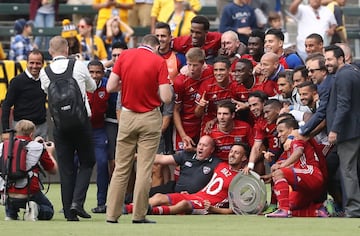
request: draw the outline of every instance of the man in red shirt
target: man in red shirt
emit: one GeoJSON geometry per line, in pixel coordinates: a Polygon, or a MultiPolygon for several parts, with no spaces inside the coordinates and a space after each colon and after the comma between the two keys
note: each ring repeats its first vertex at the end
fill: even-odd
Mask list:
{"type": "MultiPolygon", "coordinates": [[[[6,205],[6,215],[5,220],[18,220],[18,213],[20,208],[26,208],[24,216],[24,220],[34,221],[37,220],[51,220],[54,214],[54,209],[52,204],[42,192],[40,188],[41,184],[39,179],[40,169],[38,165],[36,165],[29,175],[29,182],[23,186],[18,186],[22,180],[12,183],[8,189],[8,199],[6,205]]],[[[44,170],[51,174],[56,174],[58,169],[57,163],[53,155],[54,149],[55,147],[53,142],[48,142],[44,143],[44,141],[40,136],[36,137],[34,141],[32,141],[35,130],[35,124],[28,120],[20,120],[15,127],[17,139],[30,142],[24,147],[27,151],[26,160],[27,169],[34,165],[34,156],[40,157],[39,161],[44,170]]],[[[2,154],[4,144],[2,142],[0,149],[2,154]]]]}
{"type": "Polygon", "coordinates": [[[142,41],[142,45],[138,48],[126,50],[122,53],[115,63],[114,67],[107,84],[107,92],[113,92],[117,91],[121,88],[121,92],[122,110],[120,118],[115,160],[116,164],[110,184],[108,194],[106,215],[107,214],[107,223],[116,223],[122,212],[122,204],[123,204],[131,170],[133,168],[135,151],[137,151],[137,161],[136,165],[137,173],[142,178],[136,178],[134,194],[134,211],[132,223],[156,223],[145,218],[148,206],[148,195],[151,185],[152,166],[158,146],[160,141],[162,117],[159,109],[161,102],[170,103],[173,95],[171,89],[168,78],[168,72],[165,60],[155,53],[160,43],[157,37],[153,35],[145,35],[142,41]]]}
{"type": "Polygon", "coordinates": [[[223,56],[219,56],[215,58],[214,65],[214,77],[210,79],[203,81],[200,86],[198,93],[197,92],[195,103],[196,103],[195,114],[197,117],[202,118],[201,127],[201,131],[204,135],[206,126],[209,121],[216,120],[217,105],[223,101],[227,100],[230,101],[232,97],[233,90],[235,90],[235,85],[230,79],[230,65],[231,67],[230,61],[227,57],[223,56]]]}
{"type": "Polygon", "coordinates": [[[217,122],[211,131],[209,135],[213,138],[216,144],[216,148],[215,155],[224,161],[227,161],[229,152],[233,144],[241,142],[246,144],[251,147],[253,144],[254,140],[252,127],[248,123],[239,120],[235,120],[235,105],[229,101],[224,101],[218,105],[217,112],[217,122]]]}
{"type": "Polygon", "coordinates": [[[175,103],[173,115],[174,120],[174,124],[176,128],[176,139],[174,142],[175,150],[191,149],[195,146],[200,136],[200,132],[201,118],[195,116],[195,103],[196,95],[202,82],[213,77],[213,67],[205,64],[205,54],[203,50],[199,48],[191,48],[186,54],[187,64],[189,72],[188,75],[179,74],[174,81],[175,103]]]}
{"type": "MultiPolygon", "coordinates": [[[[323,203],[314,203],[314,201],[320,197],[325,187],[324,178],[320,168],[319,159],[310,143],[302,140],[293,140],[290,147],[289,156],[287,159],[279,161],[271,167],[272,173],[272,178],[274,182],[274,191],[277,197],[279,205],[279,209],[272,213],[264,215],[267,217],[280,217],[284,218],[293,216],[306,216],[327,217],[326,211],[321,207],[323,203]],[[294,191],[289,192],[289,186],[291,186],[294,191]]],[[[287,140],[289,136],[294,129],[298,129],[298,122],[294,119],[286,118],[278,122],[277,129],[279,139],[283,143],[287,140]]]]}
{"type": "Polygon", "coordinates": [[[191,21],[191,34],[188,36],[183,36],[177,37],[173,39],[172,48],[176,51],[182,53],[187,53],[190,48],[197,47],[201,48],[205,51],[206,59],[206,63],[212,64],[213,59],[218,55],[218,51],[221,46],[221,33],[217,32],[209,32],[210,24],[208,19],[204,16],[199,15],[194,17],[191,21]]]}

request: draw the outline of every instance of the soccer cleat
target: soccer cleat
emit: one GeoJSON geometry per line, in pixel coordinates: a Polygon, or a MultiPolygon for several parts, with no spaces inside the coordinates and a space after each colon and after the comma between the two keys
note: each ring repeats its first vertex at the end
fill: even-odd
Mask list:
{"type": "Polygon", "coordinates": [[[319,217],[325,218],[329,217],[329,214],[324,206],[322,206],[322,207],[316,210],[316,214],[318,218],[319,217]]]}
{"type": "Polygon", "coordinates": [[[326,209],[327,213],[328,211],[329,216],[335,216],[336,212],[335,205],[334,201],[332,199],[328,199],[326,200],[325,200],[324,204],[323,204],[326,209]]]}
{"type": "Polygon", "coordinates": [[[277,205],[275,204],[271,204],[267,206],[266,210],[265,210],[260,214],[263,215],[269,214],[276,211],[277,209],[277,205]]]}
{"type": "Polygon", "coordinates": [[[288,218],[292,217],[291,212],[291,211],[280,209],[278,209],[272,213],[266,214],[265,217],[270,218],[288,218]]]}
{"type": "Polygon", "coordinates": [[[24,213],[24,217],[23,217],[25,221],[36,221],[38,216],[39,211],[37,203],[33,201],[29,201],[26,205],[26,208],[24,213]]]}

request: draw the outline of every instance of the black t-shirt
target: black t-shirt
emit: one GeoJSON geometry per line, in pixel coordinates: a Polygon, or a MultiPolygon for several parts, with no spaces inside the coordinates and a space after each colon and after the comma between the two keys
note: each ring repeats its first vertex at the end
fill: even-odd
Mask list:
{"type": "Polygon", "coordinates": [[[187,191],[189,193],[195,193],[201,190],[210,180],[213,174],[215,167],[222,161],[217,158],[212,156],[206,160],[200,161],[196,158],[196,152],[187,152],[183,151],[173,155],[175,161],[180,167],[180,175],[175,187],[175,192],[187,191]]]}

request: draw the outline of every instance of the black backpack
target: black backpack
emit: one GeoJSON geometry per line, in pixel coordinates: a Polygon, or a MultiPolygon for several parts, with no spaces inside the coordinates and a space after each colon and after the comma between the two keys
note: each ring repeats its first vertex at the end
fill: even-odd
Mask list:
{"type": "Polygon", "coordinates": [[[83,126],[88,118],[87,109],[86,111],[85,102],[80,89],[77,82],[73,77],[73,71],[75,60],[69,60],[67,69],[61,74],[56,74],[51,70],[50,66],[45,67],[45,71],[49,78],[50,82],[48,89],[48,98],[49,110],[54,122],[55,127],[59,130],[64,131],[72,130],[83,126]]]}

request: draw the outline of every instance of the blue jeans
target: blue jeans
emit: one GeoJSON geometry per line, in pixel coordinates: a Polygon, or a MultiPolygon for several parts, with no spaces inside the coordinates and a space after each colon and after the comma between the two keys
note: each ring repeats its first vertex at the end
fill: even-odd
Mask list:
{"type": "MultiPolygon", "coordinates": [[[[55,15],[53,14],[48,14],[40,13],[38,12],[35,17],[35,19],[34,21],[35,27],[40,27],[53,28],[55,25],[55,15]]],[[[37,36],[35,39],[34,43],[37,45],[39,49],[48,49],[49,47],[49,43],[50,37],[37,36]],[[41,48],[43,40],[45,40],[45,46],[41,48]]]]}
{"type": "MultiPolygon", "coordinates": [[[[54,209],[52,204],[44,194],[40,191],[39,192],[31,196],[29,200],[37,203],[39,208],[38,220],[51,220],[54,214],[54,209]]],[[[10,198],[10,196],[7,201],[6,208],[5,207],[6,212],[6,216],[10,217],[13,219],[18,219],[18,213],[21,207],[22,208],[26,208],[27,201],[26,197],[25,199],[10,198]]]]}
{"type": "Polygon", "coordinates": [[[106,132],[105,128],[102,128],[98,129],[93,129],[93,137],[95,154],[97,170],[97,202],[98,206],[100,206],[105,205],[106,201],[108,187],[109,183],[108,160],[108,141],[106,132]]]}

